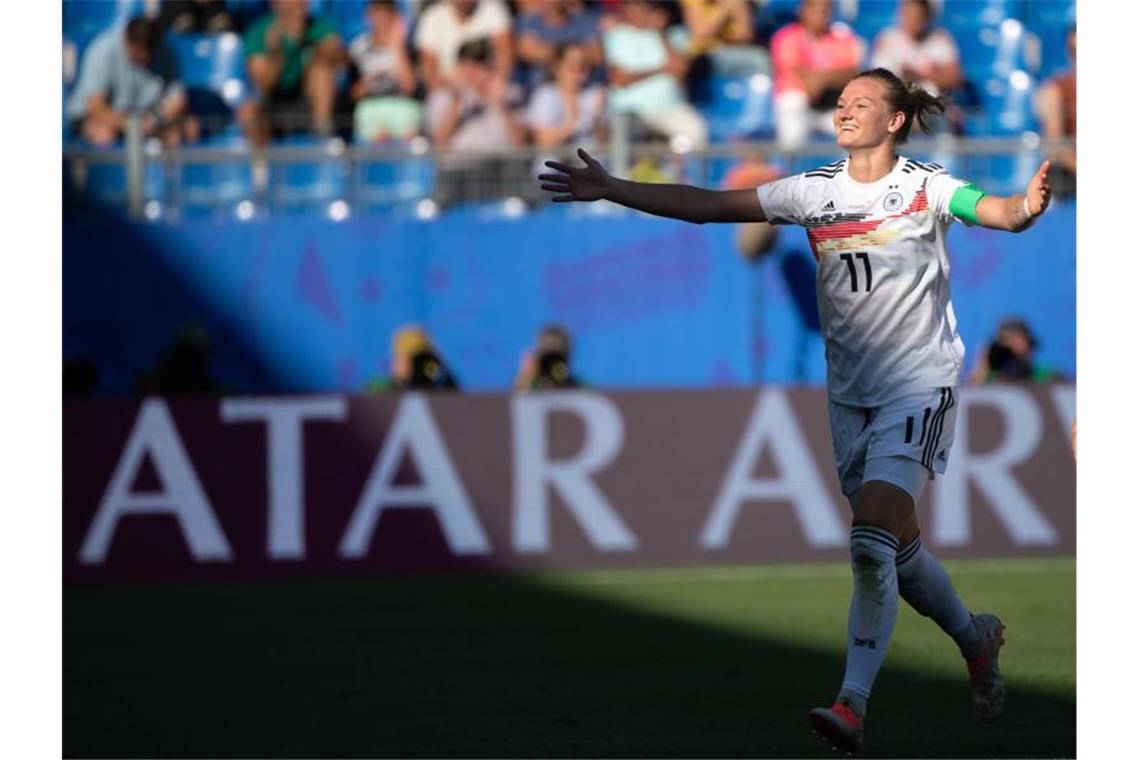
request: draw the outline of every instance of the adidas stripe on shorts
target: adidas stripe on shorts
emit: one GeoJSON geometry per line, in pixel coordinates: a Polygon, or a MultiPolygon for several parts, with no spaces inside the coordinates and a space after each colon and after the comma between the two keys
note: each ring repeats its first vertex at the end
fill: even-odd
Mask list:
{"type": "MultiPolygon", "coordinates": [[[[865,480],[868,459],[903,458],[920,464],[932,479],[935,473],[944,473],[954,438],[959,391],[953,387],[944,387],[928,392],[906,395],[876,407],[853,407],[829,401],[829,412],[835,459],[842,492],[851,500],[865,480]]],[[[917,501],[918,494],[911,491],[917,501]]]]}

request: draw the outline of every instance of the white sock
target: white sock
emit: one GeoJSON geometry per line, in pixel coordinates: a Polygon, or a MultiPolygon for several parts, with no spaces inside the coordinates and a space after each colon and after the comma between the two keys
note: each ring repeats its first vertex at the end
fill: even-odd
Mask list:
{"type": "Polygon", "coordinates": [[[854,581],[853,595],[849,613],[846,669],[839,697],[849,700],[858,713],[864,714],[871,688],[884,659],[897,617],[899,592],[895,561],[898,551],[898,541],[890,532],[873,526],[859,525],[851,530],[850,547],[854,581]]]}
{"type": "Polygon", "coordinates": [[[981,649],[981,639],[975,627],[970,613],[961,600],[941,563],[925,550],[919,535],[914,540],[899,552],[896,559],[899,593],[918,613],[934,620],[957,644],[964,657],[975,657],[981,649]]]}

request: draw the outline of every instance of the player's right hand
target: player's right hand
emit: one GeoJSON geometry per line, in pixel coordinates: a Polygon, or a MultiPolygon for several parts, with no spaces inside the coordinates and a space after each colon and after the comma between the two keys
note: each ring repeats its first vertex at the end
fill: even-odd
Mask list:
{"type": "Polygon", "coordinates": [[[1040,215],[1049,205],[1052,193],[1048,175],[1051,162],[1046,159],[1039,168],[1027,187],[1026,194],[1026,203],[1031,214],[1035,217],[1040,215]]]}
{"type": "Polygon", "coordinates": [[[585,163],[584,167],[574,167],[555,161],[546,161],[545,165],[557,173],[545,173],[538,175],[543,190],[554,193],[552,198],[553,202],[593,201],[606,198],[611,185],[611,178],[602,165],[583,149],[579,148],[577,154],[585,163]]]}

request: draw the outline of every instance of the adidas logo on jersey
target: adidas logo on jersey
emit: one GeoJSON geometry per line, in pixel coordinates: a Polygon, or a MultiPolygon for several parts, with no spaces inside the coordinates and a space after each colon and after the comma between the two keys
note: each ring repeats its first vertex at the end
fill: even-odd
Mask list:
{"type": "Polygon", "coordinates": [[[834,211],[836,210],[835,205],[833,200],[829,200],[824,206],[822,210],[823,212],[834,211]]]}

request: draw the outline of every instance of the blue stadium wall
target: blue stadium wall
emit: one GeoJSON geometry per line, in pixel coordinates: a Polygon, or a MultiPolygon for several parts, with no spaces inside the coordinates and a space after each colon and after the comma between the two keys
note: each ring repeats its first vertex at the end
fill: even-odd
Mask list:
{"type": "MultiPolygon", "coordinates": [[[[825,370],[814,297],[814,267],[802,229],[785,228],[773,253],[752,266],[735,254],[732,226],[697,226],[634,215],[573,217],[549,210],[514,220],[451,216],[429,222],[363,217],[337,222],[316,218],[279,218],[258,222],[184,221],[166,224],[132,224],[107,216],[70,217],[63,225],[63,358],[88,358],[99,367],[99,394],[130,393],[139,373],[153,367],[180,328],[194,324],[210,334],[213,374],[228,392],[353,392],[387,369],[391,329],[412,321],[426,325],[467,390],[508,388],[522,352],[544,322],[562,322],[576,335],[576,370],[590,384],[615,388],[732,386],[760,383],[822,383],[825,370]]],[[[950,236],[953,298],[968,352],[968,366],[1002,317],[1013,314],[1028,318],[1041,339],[1040,360],[1075,378],[1075,205],[1056,205],[1028,234],[1011,235],[955,225],[950,236]]]]}

